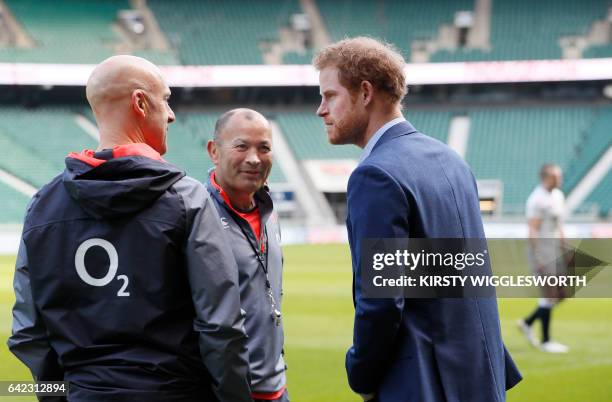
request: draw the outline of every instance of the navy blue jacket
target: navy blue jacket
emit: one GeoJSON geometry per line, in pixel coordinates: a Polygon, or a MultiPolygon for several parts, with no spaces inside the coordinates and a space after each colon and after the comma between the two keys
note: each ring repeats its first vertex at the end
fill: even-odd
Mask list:
{"type": "Polygon", "coordinates": [[[111,151],[94,155],[66,158],[66,170],[38,192],[30,203],[25,221],[15,274],[16,303],[13,312],[13,333],[8,342],[10,350],[28,366],[37,380],[64,380],[70,382],[69,401],[250,401],[246,340],[240,308],[237,268],[220,224],[218,215],[204,187],[172,165],[140,155],[113,158],[111,151]]]}
{"type": "Polygon", "coordinates": [[[351,175],[348,186],[348,214],[347,223],[353,263],[355,316],[353,345],[346,355],[346,367],[350,387],[358,393],[376,393],[380,402],[505,402],[505,391],[522,379],[502,341],[496,298],[430,299],[384,299],[364,298],[361,294],[361,252],[363,240],[369,238],[484,238],[475,180],[467,164],[444,144],[420,133],[406,121],[392,127],[383,134],[368,157],[364,159],[351,175]]]}

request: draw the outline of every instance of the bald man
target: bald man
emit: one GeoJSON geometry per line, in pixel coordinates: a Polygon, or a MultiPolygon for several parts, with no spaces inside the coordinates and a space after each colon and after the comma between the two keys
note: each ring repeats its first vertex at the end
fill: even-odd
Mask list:
{"type": "MultiPolygon", "coordinates": [[[[542,276],[561,275],[566,274],[567,266],[564,256],[563,246],[564,240],[563,221],[565,213],[565,197],[560,188],[562,183],[562,169],[555,164],[547,163],[540,168],[540,184],[532,192],[528,198],[526,206],[529,234],[528,252],[530,265],[535,273],[542,276]]],[[[551,339],[550,331],[552,311],[565,297],[563,288],[543,286],[541,290],[542,296],[539,300],[537,308],[528,316],[518,321],[518,326],[532,346],[539,347],[543,352],[552,353],[565,353],[569,352],[569,347],[551,339]],[[541,323],[541,343],[537,342],[532,326],[538,319],[541,323]]]]}
{"type": "Polygon", "coordinates": [[[277,216],[274,212],[272,200],[265,185],[272,166],[272,135],[270,123],[258,112],[248,109],[234,109],[223,114],[216,123],[214,137],[207,145],[209,155],[216,168],[210,172],[207,186],[231,242],[234,255],[238,265],[242,307],[246,312],[245,328],[247,333],[251,379],[252,395],[256,401],[288,401],[283,350],[284,339],[281,312],[282,278],[283,259],[280,244],[280,233],[277,216]]]}
{"type": "Polygon", "coordinates": [[[251,401],[243,316],[241,312],[237,268],[216,211],[204,186],[161,158],[166,149],[166,130],[175,117],[168,103],[170,91],[157,67],[142,58],[115,55],[94,68],[85,90],[100,130],[99,148],[67,155],[65,170],[37,193],[29,204],[17,260],[14,284],[16,301],[13,311],[13,330],[8,342],[9,348],[31,371],[35,381],[68,381],[70,386],[69,401],[251,401]]]}

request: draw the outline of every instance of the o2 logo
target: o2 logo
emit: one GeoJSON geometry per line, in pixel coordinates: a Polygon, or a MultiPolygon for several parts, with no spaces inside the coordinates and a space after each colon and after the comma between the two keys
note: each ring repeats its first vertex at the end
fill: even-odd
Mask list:
{"type": "Polygon", "coordinates": [[[117,293],[117,297],[125,297],[130,296],[130,293],[126,291],[129,283],[129,278],[125,275],[120,275],[116,276],[118,267],[118,255],[114,246],[106,240],[98,238],[93,238],[87,240],[80,245],[77,250],[75,256],[75,265],[78,276],[88,285],[99,287],[108,285],[116,277],[116,279],[123,282],[123,284],[117,293]],[[85,256],[88,250],[95,246],[103,248],[106,252],[110,260],[110,264],[106,275],[101,278],[95,278],[90,275],[85,265],[85,256]]]}

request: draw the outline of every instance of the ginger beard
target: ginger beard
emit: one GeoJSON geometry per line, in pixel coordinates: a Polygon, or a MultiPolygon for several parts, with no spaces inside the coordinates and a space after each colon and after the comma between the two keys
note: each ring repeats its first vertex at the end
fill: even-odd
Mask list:
{"type": "Polygon", "coordinates": [[[329,142],[334,145],[355,144],[360,144],[368,125],[368,118],[366,112],[360,110],[359,111],[356,102],[352,102],[351,107],[341,116],[339,116],[337,120],[330,121],[330,125],[326,124],[327,133],[329,142]]]}

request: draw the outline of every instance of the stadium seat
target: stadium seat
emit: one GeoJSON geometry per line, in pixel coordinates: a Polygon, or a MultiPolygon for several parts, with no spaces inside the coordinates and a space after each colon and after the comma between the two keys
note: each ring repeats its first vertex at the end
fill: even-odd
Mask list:
{"type": "Polygon", "coordinates": [[[317,0],[317,4],[330,34],[332,40],[339,40],[347,36],[368,35],[383,39],[394,44],[399,48],[406,59],[410,59],[412,40],[419,40],[432,39],[437,35],[438,29],[443,23],[452,24],[455,12],[463,10],[473,10],[473,0],[441,0],[425,2],[394,0],[375,1],[363,0],[317,0]]]}
{"type": "MultiPolygon", "coordinates": [[[[96,63],[116,53],[114,47],[122,41],[113,26],[117,20],[118,11],[132,8],[128,0],[90,0],[86,1],[72,0],[38,1],[34,0],[4,0],[18,21],[35,42],[35,48],[0,48],[0,61],[9,62],[52,63],[96,63]]],[[[148,50],[134,52],[158,64],[177,64],[176,58],[170,53],[148,50]]]]}
{"type": "Polygon", "coordinates": [[[584,203],[586,205],[594,205],[598,208],[599,212],[602,217],[609,216],[612,212],[612,171],[609,171],[607,175],[603,179],[590,195],[589,195],[584,203]]]}
{"type": "Polygon", "coordinates": [[[612,125],[612,108],[608,107],[594,109],[594,116],[591,124],[583,134],[581,140],[575,149],[572,159],[568,162],[564,182],[564,189],[568,194],[589,171],[589,170],[612,144],[612,136],[610,132],[612,125]]]}
{"type": "Polygon", "coordinates": [[[59,107],[28,109],[17,107],[1,106],[0,111],[0,146],[6,150],[10,150],[0,162],[0,166],[21,179],[36,187],[41,187],[64,169],[64,159],[69,152],[74,151],[78,152],[85,148],[95,147],[96,141],[90,137],[86,133],[74,120],[76,110],[59,107]]]}
{"type": "MultiPolygon", "coordinates": [[[[295,157],[299,160],[318,159],[359,159],[362,151],[358,147],[351,145],[344,145],[336,146],[329,144],[322,120],[314,114],[314,110],[310,112],[288,112],[280,114],[275,118],[294,153],[295,157]]],[[[454,112],[446,111],[432,111],[412,110],[408,109],[404,113],[407,119],[411,121],[419,130],[445,143],[447,137],[450,121],[454,112]]]]}
{"type": "Polygon", "coordinates": [[[542,164],[549,162],[558,163],[564,171],[572,158],[583,133],[588,129],[594,118],[594,110],[587,107],[519,107],[504,109],[478,109],[470,111],[471,125],[469,143],[466,158],[478,179],[501,179],[504,185],[504,212],[523,212],[526,199],[539,180],[538,173],[542,164]]]}
{"type": "Polygon", "coordinates": [[[303,53],[291,52],[287,52],[283,54],[283,64],[310,64],[314,56],[314,52],[312,49],[308,49],[303,53]]]}
{"type": "Polygon", "coordinates": [[[607,58],[612,57],[612,44],[604,44],[606,45],[591,46],[586,49],[582,54],[583,58],[607,58]]]}
{"type": "MultiPolygon", "coordinates": [[[[460,49],[453,51],[446,50],[437,52],[429,60],[433,62],[452,61],[483,61],[549,59],[562,59],[562,50],[559,43],[560,39],[567,36],[586,35],[592,23],[606,18],[609,4],[606,0],[596,0],[584,2],[578,2],[571,0],[515,0],[511,1],[493,0],[490,30],[491,51],[460,49]]],[[[587,51],[582,57],[597,57],[587,51]]]]}
{"type": "Polygon", "coordinates": [[[278,27],[288,24],[292,14],[301,12],[298,0],[259,0],[255,2],[246,2],[239,0],[216,1],[212,0],[183,0],[178,8],[176,3],[163,0],[149,0],[148,5],[155,14],[160,25],[172,43],[179,51],[181,63],[185,65],[220,65],[243,64],[262,64],[263,60],[260,46],[263,42],[270,41],[274,42],[279,40],[278,27]]]}
{"type": "Polygon", "coordinates": [[[351,145],[332,146],[328,141],[324,126],[322,120],[315,115],[314,110],[311,112],[291,112],[280,114],[274,119],[279,125],[297,160],[318,159],[358,159],[360,152],[358,147],[351,145]]]}
{"type": "Polygon", "coordinates": [[[0,208],[0,224],[5,223],[18,223],[23,221],[25,214],[27,202],[29,201],[29,197],[15,190],[15,189],[0,181],[0,198],[2,201],[2,208],[0,208]]]}

